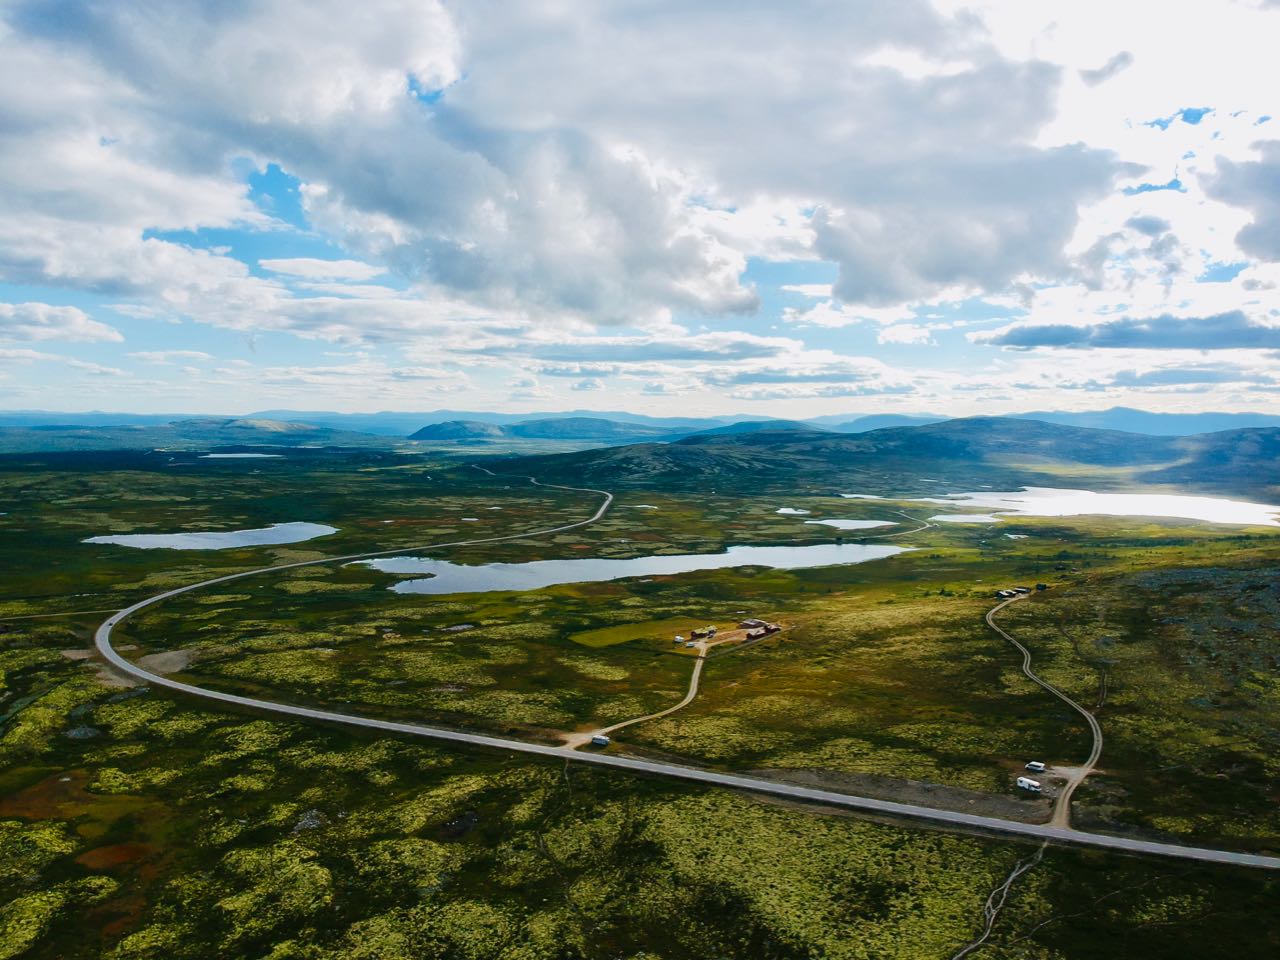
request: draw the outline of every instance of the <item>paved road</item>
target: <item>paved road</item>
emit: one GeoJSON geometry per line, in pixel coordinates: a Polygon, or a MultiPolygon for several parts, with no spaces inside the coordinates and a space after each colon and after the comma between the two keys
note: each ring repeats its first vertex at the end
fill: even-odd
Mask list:
{"type": "Polygon", "coordinates": [[[1099,723],[1092,713],[1068,695],[1040,677],[1032,669],[1032,656],[1030,650],[994,622],[995,615],[1010,604],[1025,598],[1030,594],[1022,594],[1002,602],[987,612],[985,619],[988,626],[1017,648],[1023,655],[1022,672],[1034,682],[1082,715],[1090,727],[1093,739],[1091,751],[1083,765],[1072,769],[1066,784],[1056,799],[1051,825],[1064,828],[1070,825],[1070,807],[1072,796],[1079,785],[1092,772],[1100,757],[1103,746],[1103,734],[1099,723]]]}
{"type": "Polygon", "coordinates": [[[1280,870],[1280,856],[1258,855],[1088,833],[1049,825],[1029,824],[847,794],[680,765],[622,756],[576,752],[565,748],[422,725],[389,721],[239,696],[186,684],[148,671],[122,657],[111,645],[111,630],[135,613],[172,597],[209,586],[272,571],[452,546],[503,541],[573,529],[596,521],[605,513],[614,498],[606,491],[559,487],[577,492],[597,493],[606,498],[591,518],[542,531],[285,564],[223,576],[167,591],[129,606],[106,619],[96,630],[95,645],[103,657],[118,669],[151,685],[214,702],[302,719],[559,760],[571,760],[635,774],[646,774],[778,797],[791,800],[927,822],[947,827],[1178,859],[1280,870]]]}

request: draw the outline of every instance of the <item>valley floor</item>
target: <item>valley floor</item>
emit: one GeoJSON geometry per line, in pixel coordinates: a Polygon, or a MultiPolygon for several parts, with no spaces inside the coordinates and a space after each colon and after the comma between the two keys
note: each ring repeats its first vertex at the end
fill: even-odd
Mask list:
{"type": "MultiPolygon", "coordinates": [[[[729,543],[829,543],[834,533],[802,522],[823,516],[897,520],[915,551],[869,564],[788,571],[750,568],[492,594],[417,596],[390,592],[395,576],[329,563],[234,582],[175,598],[126,622],[115,642],[131,659],[202,686],[373,716],[462,727],[556,747],[558,731],[615,729],[606,754],[651,758],[1036,821],[1048,802],[1018,799],[1011,780],[1029,758],[1063,771],[1086,759],[1091,737],[1082,718],[1021,676],[1017,653],[981,622],[996,587],[1043,581],[1049,589],[1000,613],[1000,625],[1033,651],[1037,673],[1094,712],[1107,735],[1100,765],[1076,793],[1074,827],[1140,838],[1259,852],[1276,848],[1277,648],[1267,639],[1280,611],[1271,532],[1104,518],[921,529],[909,505],[625,492],[599,524],[538,537],[531,531],[573,523],[594,508],[579,495],[495,478],[452,476],[363,452],[301,469],[226,463],[181,480],[122,465],[0,473],[1,495],[20,508],[0,525],[0,547],[20,563],[0,607],[0,863],[0,956],[547,957],[951,957],[983,931],[983,905],[1036,846],[821,812],[733,792],[209,708],[150,686],[120,687],[85,651],[98,615],[49,613],[113,608],[221,572],[520,530],[519,540],[452,550],[454,562],[714,551],[729,543]],[[335,540],[188,556],[80,544],[108,530],[229,528],[298,519],[333,524],[335,540]],[[780,620],[788,629],[735,651],[674,648],[670,635],[708,622],[729,628],[747,614],[780,620]]],[[[1186,956],[1224,956],[1280,940],[1264,918],[1278,888],[1271,872],[1052,847],[1010,886],[982,952],[991,957],[1186,956]]]]}

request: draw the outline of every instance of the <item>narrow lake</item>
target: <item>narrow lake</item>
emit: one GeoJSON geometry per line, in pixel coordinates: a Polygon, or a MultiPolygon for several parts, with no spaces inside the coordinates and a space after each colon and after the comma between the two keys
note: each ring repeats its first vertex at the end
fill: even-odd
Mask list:
{"type": "Polygon", "coordinates": [[[626,559],[576,559],[535,561],[524,563],[495,563],[470,566],[422,557],[391,557],[357,562],[383,572],[399,574],[426,574],[426,578],[401,581],[390,588],[399,593],[436,594],[535,590],[559,584],[607,581],[631,577],[670,575],[694,571],[755,565],[781,569],[796,569],[866,562],[899,554],[910,548],[891,545],[859,544],[820,544],[807,546],[732,546],[725,553],[654,556],[626,559]]]}
{"type": "Polygon", "coordinates": [[[336,533],[338,528],[322,524],[303,522],[276,523],[265,528],[230,531],[186,532],[166,534],[138,534],[102,536],[89,538],[81,542],[97,544],[107,544],[144,549],[217,550],[251,546],[273,545],[300,542],[336,533]]]}

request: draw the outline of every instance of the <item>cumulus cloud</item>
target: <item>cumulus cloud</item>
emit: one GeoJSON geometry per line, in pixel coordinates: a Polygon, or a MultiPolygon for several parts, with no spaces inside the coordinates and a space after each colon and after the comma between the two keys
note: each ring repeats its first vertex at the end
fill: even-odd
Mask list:
{"type": "Polygon", "coordinates": [[[0,339],[28,341],[74,341],[87,342],[120,341],[124,338],[117,330],[93,319],[78,308],[66,306],[56,306],[35,302],[17,303],[0,303],[0,339]]]}
{"type": "MultiPolygon", "coordinates": [[[[69,2],[13,4],[3,50],[10,106],[25,126],[21,150],[0,161],[31,235],[0,236],[0,266],[93,287],[167,291],[157,258],[188,259],[187,268],[226,269],[173,251],[146,250],[145,232],[265,221],[225,162],[236,155],[274,162],[303,181],[303,196],[312,222],[363,255],[492,307],[623,323],[678,310],[728,312],[754,310],[757,293],[741,279],[748,255],[823,255],[841,267],[835,293],[850,303],[893,304],[955,283],[994,287],[1024,273],[1058,272],[1079,204],[1105,190],[1119,168],[1112,156],[1083,147],[1039,148],[1036,133],[1051,115],[1060,70],[1045,63],[1008,60],[984,42],[971,20],[941,16],[922,0],[814,4],[801,16],[775,9],[702,4],[676,19],[663,10],[590,4],[519,8],[382,0],[366,5],[278,0],[226,8],[191,2],[94,4],[69,2]],[[918,71],[876,54],[887,48],[947,69],[918,71]],[[86,221],[100,233],[77,244],[86,221]],[[696,38],[721,37],[713,49],[696,38]]],[[[263,267],[310,279],[367,279],[366,267],[327,267],[299,258],[265,261],[263,267]]]]}
{"type": "Polygon", "coordinates": [[[890,324],[910,319],[916,315],[911,307],[871,307],[842,304],[831,299],[807,309],[785,308],[782,319],[785,323],[797,325],[830,328],[844,327],[867,322],[890,324]]]}
{"type": "MultiPolygon", "coordinates": [[[[135,322],[189,320],[244,332],[369,345],[388,360],[270,370],[267,389],[352,391],[457,389],[459,357],[499,378],[511,370],[545,374],[549,383],[512,388],[526,398],[565,397],[585,383],[644,392],[719,388],[763,402],[923,390],[916,378],[809,348],[843,342],[850,353],[909,343],[922,358],[964,348],[975,364],[1055,346],[1054,361],[1074,351],[1275,348],[1267,302],[1278,276],[1255,261],[1280,262],[1280,141],[1255,145],[1266,99],[1226,70],[1187,71],[1181,50],[1136,18],[1115,17],[1099,36],[1100,0],[1054,12],[1054,27],[1024,4],[934,0],[669,5],[441,3],[436,0],[276,0],[212,5],[191,0],[14,0],[0,15],[0,282],[95,295],[135,322]],[[964,342],[928,305],[975,297],[1029,317],[964,342]],[[296,210],[249,186],[270,165],[298,197],[296,210]],[[790,337],[760,335],[779,319],[790,337]],[[780,263],[827,260],[787,273],[780,263]],[[764,303],[774,315],[746,321],[764,303]]],[[[0,310],[0,341],[119,340],[121,333],[73,308],[13,303],[0,310]]],[[[1128,367],[1013,380],[1029,389],[1174,390],[1176,372],[1126,359],[1128,367]]],[[[1229,33],[1240,76],[1256,77],[1274,55],[1243,3],[1219,10],[1198,0],[1195,29],[1229,33]]],[[[199,350],[135,352],[143,364],[209,363],[199,350]]],[[[1185,376],[1211,376],[1212,365],[1184,356],[1185,376]]],[[[975,381],[934,380],[964,391],[996,390],[975,381]]]]}
{"type": "Polygon", "coordinates": [[[1208,191],[1212,197],[1248,209],[1254,220],[1238,232],[1236,240],[1242,250],[1263,260],[1280,262],[1280,141],[1269,141],[1258,144],[1259,160],[1238,162],[1223,158],[1219,161],[1216,176],[1210,179],[1208,191]]]}

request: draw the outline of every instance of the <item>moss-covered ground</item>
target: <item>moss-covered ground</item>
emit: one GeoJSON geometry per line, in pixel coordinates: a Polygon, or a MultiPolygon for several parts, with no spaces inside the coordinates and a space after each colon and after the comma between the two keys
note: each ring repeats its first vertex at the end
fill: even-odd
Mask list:
{"type": "MultiPolygon", "coordinates": [[[[1051,680],[1097,709],[1108,737],[1100,769],[1078,796],[1077,823],[1254,849],[1277,847],[1276,539],[1269,531],[1095,519],[927,529],[898,540],[917,551],[866,565],[789,572],[751,568],[511,593],[439,597],[391,593],[396,578],[361,567],[326,565],[237,582],[155,608],[119,635],[135,658],[182,650],[166,667],[208,685],[537,738],[649,712],[680,699],[691,664],[666,635],[683,624],[732,622],[745,610],[786,624],[779,637],[708,661],[699,699],[670,718],[629,728],[612,749],[668,754],[726,768],[925,780],[1001,797],[1026,757],[1069,765],[1088,752],[1084,727],[1019,675],[1015,656],[980,621],[997,586],[1044,581],[1050,589],[1001,615],[1051,680]]],[[[0,620],[0,957],[948,958],[980,930],[983,900],[1034,847],[843,816],[687,786],[228,713],[114,681],[85,655],[98,615],[0,620]]],[[[112,608],[165,587],[264,564],[552,526],[590,514],[597,500],[386,454],[313,451],[296,460],[164,464],[133,456],[9,458],[0,464],[1,616],[112,608]],[[339,526],[334,537],[290,546],[186,554],[81,544],[96,533],[245,528],[303,519],[339,526]]],[[[983,954],[1000,958],[1236,957],[1280,950],[1275,876],[1053,848],[1017,885],[983,954]]],[[[829,542],[839,532],[803,524],[814,516],[893,520],[900,506],[813,496],[791,500],[628,493],[603,523],[558,536],[450,551],[448,559],[467,562],[716,550],[727,544],[829,542]]]]}

